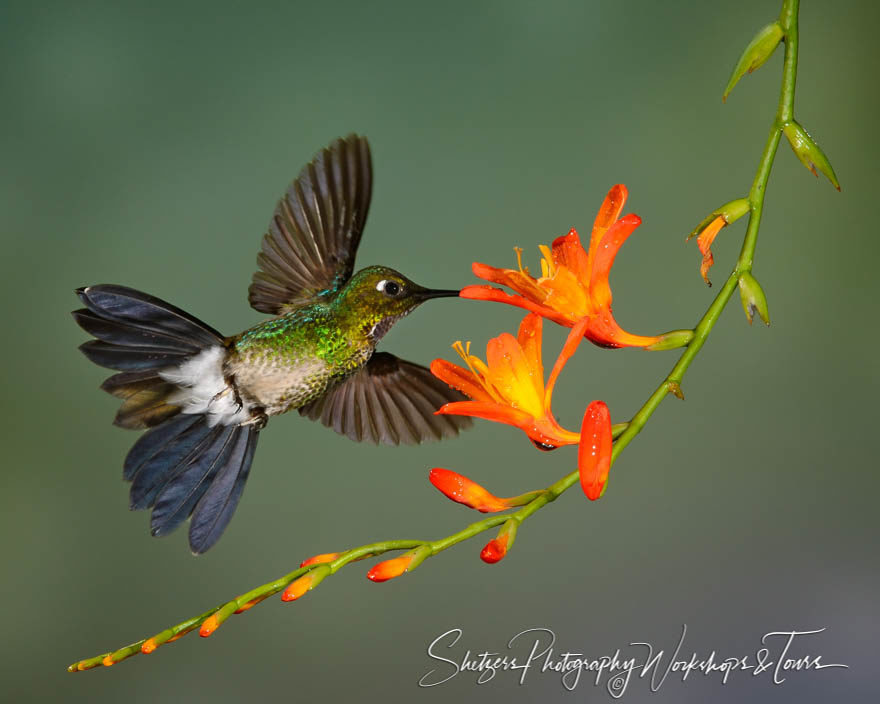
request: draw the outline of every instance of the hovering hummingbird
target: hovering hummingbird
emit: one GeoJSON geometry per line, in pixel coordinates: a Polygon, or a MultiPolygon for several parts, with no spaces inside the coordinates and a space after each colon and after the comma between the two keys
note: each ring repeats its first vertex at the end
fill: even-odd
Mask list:
{"type": "Polygon", "coordinates": [[[248,294],[252,308],[276,316],[229,338],[173,305],[128,287],[102,284],[76,290],[85,308],[72,312],[77,323],[95,338],[79,347],[93,363],[118,371],[100,387],[123,401],[113,424],[129,429],[147,429],[130,450],[124,462],[123,478],[131,482],[130,509],[151,509],[151,535],[167,535],[192,515],[188,540],[194,555],[208,550],[219,539],[235,511],[250,470],[259,435],[270,417],[295,409],[354,440],[397,445],[453,436],[471,423],[468,418],[432,414],[442,404],[464,398],[421,366],[374,349],[393,324],[428,299],[457,296],[458,290],[426,289],[386,266],[370,266],[353,274],[355,256],[367,216],[372,190],[371,154],[366,138],[354,135],[336,140],[305,166],[279,203],[264,239],[248,294]]]}

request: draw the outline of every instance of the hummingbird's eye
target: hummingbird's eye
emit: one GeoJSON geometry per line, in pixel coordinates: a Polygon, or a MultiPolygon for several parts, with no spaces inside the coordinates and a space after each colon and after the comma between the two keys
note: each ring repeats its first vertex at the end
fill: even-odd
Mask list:
{"type": "Polygon", "coordinates": [[[401,290],[401,285],[392,280],[382,280],[377,285],[376,289],[383,292],[387,295],[393,297],[398,295],[401,290]]]}

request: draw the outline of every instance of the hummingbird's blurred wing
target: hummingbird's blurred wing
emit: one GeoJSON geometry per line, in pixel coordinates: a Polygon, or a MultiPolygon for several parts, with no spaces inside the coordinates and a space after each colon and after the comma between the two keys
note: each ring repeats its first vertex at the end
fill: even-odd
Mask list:
{"type": "Polygon", "coordinates": [[[352,134],[334,141],[305,166],[279,202],[257,258],[259,269],[254,275],[249,290],[249,303],[258,311],[275,314],[306,304],[335,291],[349,279],[353,271],[356,252],[369,209],[372,186],[372,169],[369,145],[366,138],[352,134]]]}
{"type": "Polygon", "coordinates": [[[467,400],[463,395],[432,375],[427,368],[400,359],[389,353],[376,352],[361,370],[316,400],[299,409],[300,414],[315,420],[354,440],[393,445],[418,443],[457,435],[459,431],[472,425],[471,419],[463,416],[433,415],[435,411],[447,402],[467,400]]]}

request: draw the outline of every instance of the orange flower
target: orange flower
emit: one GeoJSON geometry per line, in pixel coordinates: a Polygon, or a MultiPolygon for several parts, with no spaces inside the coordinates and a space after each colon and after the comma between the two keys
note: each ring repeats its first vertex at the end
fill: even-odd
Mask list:
{"type": "Polygon", "coordinates": [[[714,265],[714,257],[711,251],[711,247],[720,230],[728,224],[722,215],[718,215],[697,237],[697,242],[698,248],[703,257],[700,268],[700,272],[703,279],[707,285],[712,286],[708,276],[709,269],[714,265]]]}
{"type": "Polygon", "coordinates": [[[557,378],[563,367],[576,350],[587,323],[586,319],[577,323],[569,335],[545,386],[541,356],[542,318],[535,314],[529,314],[521,323],[517,338],[507,333],[491,339],[487,345],[487,364],[469,353],[469,344],[465,347],[459,341],[453,346],[466,363],[466,369],[445,360],[437,359],[432,362],[430,369],[435,376],[469,396],[472,400],[445,404],[436,413],[478,417],[519,427],[540,449],[553,449],[562,445],[577,444],[580,436],[562,428],[552,416],[551,407],[552,392],[557,378]]]}
{"type": "Polygon", "coordinates": [[[580,481],[583,491],[590,500],[596,500],[602,495],[610,470],[612,446],[612,436],[610,415],[606,404],[601,401],[593,401],[588,406],[584,416],[578,453],[578,465],[580,481]]]}
{"type": "Polygon", "coordinates": [[[459,293],[462,298],[498,301],[521,307],[568,327],[573,327],[581,320],[588,321],[583,335],[599,346],[613,348],[632,346],[646,347],[661,341],[661,336],[649,337],[633,335],[622,330],[613,318],[611,309],[612,297],[608,277],[618,250],[642,220],[633,214],[618,218],[627,198],[627,188],[620,183],[610,190],[595,219],[589,249],[585,250],[575,229],[553,241],[552,249],[542,244],[541,276],[535,279],[521,264],[521,249],[517,248],[518,270],[501,269],[478,263],[473,264],[473,272],[479,278],[511,288],[518,295],[512,295],[492,286],[482,285],[467,286],[459,293]]]}

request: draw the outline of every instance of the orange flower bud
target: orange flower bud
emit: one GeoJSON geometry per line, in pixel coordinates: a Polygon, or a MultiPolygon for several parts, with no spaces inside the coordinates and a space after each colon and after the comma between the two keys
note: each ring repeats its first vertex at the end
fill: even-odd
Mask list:
{"type": "Polygon", "coordinates": [[[498,562],[506,556],[508,544],[508,536],[506,535],[490,540],[483,549],[480,554],[480,558],[485,562],[489,564],[493,564],[498,562]]]}
{"type": "Polygon", "coordinates": [[[247,602],[233,612],[236,614],[240,614],[248,610],[259,603],[267,597],[265,596],[261,596],[253,599],[247,602]]]}
{"type": "Polygon", "coordinates": [[[491,540],[483,549],[480,554],[481,559],[488,564],[494,564],[504,558],[508,551],[513,545],[516,535],[518,526],[518,522],[515,518],[511,518],[504,523],[495,539],[491,540]]]}
{"type": "Polygon", "coordinates": [[[483,513],[501,511],[511,507],[507,500],[497,497],[475,482],[453,471],[440,468],[433,468],[429,475],[430,482],[442,493],[448,498],[483,513]]]}
{"type": "Polygon", "coordinates": [[[307,574],[293,581],[284,591],[281,596],[282,601],[291,601],[299,599],[302,596],[311,588],[311,574],[307,574]]]}
{"type": "Polygon", "coordinates": [[[330,553],[318,554],[301,562],[300,567],[304,567],[320,563],[331,562],[337,559],[343,553],[336,552],[330,553]]]}
{"type": "Polygon", "coordinates": [[[220,625],[216,616],[212,615],[205,620],[200,627],[199,634],[202,637],[209,637],[220,625]]]}
{"type": "Polygon", "coordinates": [[[410,557],[407,555],[381,562],[371,568],[367,574],[367,578],[374,582],[383,582],[397,577],[406,572],[410,562],[410,557]]]}
{"type": "Polygon", "coordinates": [[[581,486],[586,496],[593,501],[602,495],[608,476],[611,463],[612,441],[610,414],[606,404],[601,401],[593,401],[588,406],[584,416],[578,453],[578,463],[581,486]]]}
{"type": "Polygon", "coordinates": [[[430,547],[426,545],[422,545],[409,551],[402,556],[381,562],[377,564],[368,571],[367,578],[374,582],[384,582],[399,576],[418,567],[431,553],[430,547]]]}
{"type": "Polygon", "coordinates": [[[284,591],[281,597],[283,601],[293,601],[298,599],[303,596],[306,592],[317,586],[324,578],[330,574],[329,566],[322,565],[313,569],[290,583],[284,591]]]}

